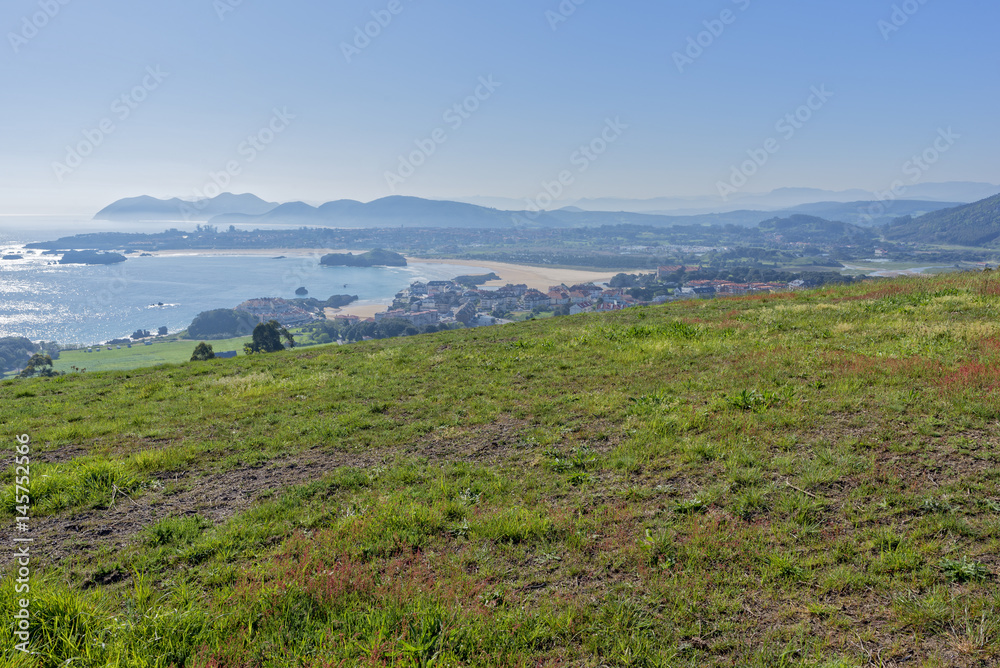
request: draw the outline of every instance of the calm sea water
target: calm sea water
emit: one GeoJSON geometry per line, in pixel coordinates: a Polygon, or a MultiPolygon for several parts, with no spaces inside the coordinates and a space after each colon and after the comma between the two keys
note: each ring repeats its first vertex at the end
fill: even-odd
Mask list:
{"type": "MultiPolygon", "coordinates": [[[[295,298],[295,289],[306,286],[311,297],[324,299],[334,294],[359,295],[360,304],[376,303],[389,298],[415,280],[443,280],[469,272],[469,267],[444,264],[423,264],[402,268],[332,268],[318,266],[321,254],[274,259],[283,253],[277,249],[272,256],[185,256],[131,257],[127,262],[109,266],[51,265],[52,256],[26,255],[24,260],[0,260],[0,336],[24,336],[34,340],[53,340],[63,343],[90,344],[127,336],[139,328],[154,331],[165,324],[171,332],[185,328],[199,312],[216,308],[232,308],[244,300],[259,297],[295,298]]],[[[129,230],[72,218],[0,217],[0,255],[19,252],[25,243],[94,231],[158,231],[174,225],[152,224],[134,225],[129,230]]]]}

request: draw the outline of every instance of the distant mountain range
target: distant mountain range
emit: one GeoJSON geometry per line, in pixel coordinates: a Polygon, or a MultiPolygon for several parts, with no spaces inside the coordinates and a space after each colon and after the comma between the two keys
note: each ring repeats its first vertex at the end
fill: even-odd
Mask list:
{"type": "Polygon", "coordinates": [[[909,216],[901,217],[888,226],[885,232],[887,237],[892,240],[923,243],[994,247],[1000,246],[1000,194],[974,203],[936,211],[914,218],[909,216]]]}
{"type": "Polygon", "coordinates": [[[920,216],[934,211],[963,205],[963,202],[950,202],[915,200],[896,200],[883,202],[859,201],[842,203],[838,202],[819,202],[797,206],[775,212],[782,214],[802,214],[821,217],[828,220],[845,222],[867,227],[884,225],[902,216],[920,216]]]}
{"type": "MultiPolygon", "coordinates": [[[[851,245],[866,245],[884,237],[891,241],[990,248],[1000,248],[1000,194],[976,202],[954,206],[944,203],[910,201],[884,202],[882,214],[909,212],[877,227],[849,222],[844,218],[858,217],[870,202],[839,203],[829,202],[804,205],[780,212],[742,211],[691,216],[671,216],[618,212],[594,212],[568,207],[535,215],[524,212],[511,212],[455,202],[445,202],[406,197],[391,197],[366,203],[342,199],[316,207],[299,202],[277,205],[263,214],[228,213],[211,217],[210,224],[237,224],[250,229],[271,229],[274,236],[300,230],[280,230],[281,226],[303,228],[302,234],[321,235],[331,232],[342,234],[347,230],[379,230],[378,234],[392,234],[395,228],[536,229],[592,228],[599,226],[671,227],[678,234],[699,238],[711,224],[717,233],[732,239],[759,239],[761,234],[789,243],[851,245]]],[[[175,229],[157,234],[139,235],[108,232],[28,244],[29,248],[59,249],[76,248],[118,249],[140,241],[177,244],[176,237],[187,239],[186,233],[175,229]]],[[[203,236],[241,243],[246,241],[238,235],[203,229],[197,239],[204,242],[203,236]]],[[[159,202],[158,206],[169,207],[172,201],[145,199],[139,203],[159,202]]],[[[231,197],[230,201],[255,204],[252,199],[231,197]]],[[[207,210],[221,203],[209,201],[202,209],[207,210]]],[[[250,236],[259,239],[261,235],[253,231],[250,236]]]]}
{"type": "Polygon", "coordinates": [[[516,226],[511,213],[458,202],[438,201],[409,197],[393,196],[367,203],[351,200],[340,200],[326,203],[316,207],[300,202],[282,204],[263,214],[251,215],[240,213],[221,214],[210,219],[209,223],[215,225],[251,225],[288,224],[352,228],[423,227],[478,228],[504,228],[516,226]]]}
{"type": "Polygon", "coordinates": [[[740,209],[731,211],[678,215],[643,213],[624,211],[594,211],[572,206],[544,212],[511,211],[458,202],[394,196],[367,203],[351,200],[340,200],[314,206],[301,202],[279,204],[265,201],[251,194],[236,195],[225,193],[215,198],[194,202],[177,199],[162,200],[149,197],[129,198],[113,203],[96,214],[95,219],[128,222],[150,221],[201,222],[224,226],[232,225],[265,227],[279,225],[350,228],[388,228],[395,227],[497,229],[596,227],[606,225],[635,225],[661,227],[684,225],[733,225],[751,227],[776,215],[803,214],[860,225],[881,225],[903,215],[917,216],[956,205],[955,201],[940,202],[916,200],[903,200],[882,204],[865,201],[843,202],[814,202],[777,211],[740,209]]]}
{"type": "MultiPolygon", "coordinates": [[[[571,206],[590,211],[625,211],[641,213],[676,215],[688,215],[725,212],[740,210],[779,211],[819,202],[845,203],[868,202],[878,199],[875,193],[860,189],[837,191],[807,188],[783,188],[767,193],[734,194],[725,202],[718,196],[664,197],[646,199],[602,198],[557,201],[553,207],[571,206]]],[[[947,182],[908,185],[902,196],[907,200],[918,201],[968,203],[977,201],[1000,193],[1000,185],[975,182],[947,182]]],[[[489,207],[512,210],[524,208],[527,200],[487,197],[454,198],[454,200],[489,207]]]]}
{"type": "Polygon", "coordinates": [[[94,216],[94,220],[101,220],[123,222],[150,221],[205,221],[222,214],[231,213],[239,213],[249,215],[260,215],[274,209],[279,204],[271,202],[267,202],[252,194],[240,194],[224,193],[214,198],[191,201],[174,198],[166,200],[145,196],[136,197],[119,200],[101,210],[94,216]]]}

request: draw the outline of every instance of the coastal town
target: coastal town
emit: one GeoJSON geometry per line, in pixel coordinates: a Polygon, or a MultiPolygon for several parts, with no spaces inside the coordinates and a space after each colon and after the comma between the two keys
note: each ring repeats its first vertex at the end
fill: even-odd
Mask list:
{"type": "MultiPolygon", "coordinates": [[[[538,289],[525,283],[509,283],[493,288],[502,279],[495,273],[472,276],[458,276],[451,280],[416,281],[396,294],[384,311],[375,312],[369,307],[358,308],[361,314],[351,312],[350,302],[358,297],[335,295],[328,299],[263,297],[246,300],[232,309],[222,309],[201,314],[182,335],[188,338],[223,339],[248,334],[256,325],[273,321],[296,331],[297,343],[304,345],[356,341],[436,332],[448,329],[486,327],[537,318],[617,311],[638,306],[661,304],[674,301],[790,291],[810,287],[809,280],[737,281],[711,278],[705,267],[694,265],[667,265],[645,274],[618,274],[602,285],[595,282],[551,285],[546,289],[538,289]],[[202,321],[216,319],[222,314],[218,332],[202,321]]],[[[156,335],[141,329],[131,336],[83,348],[84,353],[98,353],[141,345],[150,346],[167,335],[167,328],[162,326],[156,335]]],[[[216,357],[236,357],[238,351],[215,351],[216,357]]]]}
{"type": "Polygon", "coordinates": [[[383,311],[368,317],[335,312],[312,312],[284,299],[254,299],[240,305],[239,310],[248,312],[262,321],[273,319],[285,326],[299,326],[315,320],[328,319],[345,326],[367,322],[403,321],[419,331],[459,326],[470,327],[490,326],[540,316],[616,311],[632,307],[689,299],[702,299],[758,293],[780,292],[802,288],[806,284],[801,280],[786,282],[745,282],[699,279],[676,281],[677,273],[697,275],[699,267],[661,266],[656,273],[645,276],[656,288],[615,285],[616,280],[602,286],[594,283],[552,285],[546,291],[532,288],[525,284],[507,284],[497,288],[474,286],[460,279],[416,282],[396,294],[392,304],[383,311]]]}
{"type": "MultiPolygon", "coordinates": [[[[220,313],[231,313],[242,325],[244,335],[258,324],[276,321],[283,327],[296,330],[297,343],[304,345],[348,342],[434,332],[450,329],[484,327],[537,318],[616,311],[634,307],[686,300],[781,292],[810,287],[805,279],[778,281],[737,281],[705,278],[706,268],[696,265],[668,265],[646,274],[619,274],[602,285],[594,282],[552,285],[545,289],[537,289],[524,283],[485,287],[502,281],[496,273],[473,276],[458,276],[451,280],[416,281],[396,294],[391,304],[382,311],[364,315],[352,314],[349,303],[357,297],[336,295],[326,300],[265,297],[246,300],[231,310],[224,309],[203,314],[199,318],[220,313]]],[[[96,353],[140,346],[150,346],[167,335],[167,328],[162,326],[156,334],[138,329],[132,336],[81,348],[84,353],[96,353]]],[[[197,319],[184,335],[190,338],[205,338],[202,330],[193,335],[197,319]]],[[[237,350],[214,351],[219,358],[237,357],[237,350]]],[[[213,338],[232,338],[242,332],[219,331],[213,338]]]]}

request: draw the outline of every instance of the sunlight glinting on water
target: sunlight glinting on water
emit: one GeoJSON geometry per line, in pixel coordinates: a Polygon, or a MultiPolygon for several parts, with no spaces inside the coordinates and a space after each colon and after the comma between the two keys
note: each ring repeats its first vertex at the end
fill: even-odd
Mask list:
{"type": "Polygon", "coordinates": [[[295,289],[306,286],[310,296],[323,299],[335,294],[358,295],[360,304],[384,302],[413,281],[451,278],[468,272],[468,267],[443,264],[422,264],[417,267],[393,268],[322,268],[317,261],[321,253],[281,258],[254,255],[212,256],[185,255],[144,257],[132,256],[124,263],[106,266],[54,265],[55,256],[29,255],[22,245],[31,239],[13,240],[11,230],[5,226],[5,254],[24,254],[24,260],[0,260],[0,336],[24,336],[34,340],[54,340],[66,344],[89,344],[127,336],[137,329],[155,330],[165,325],[171,332],[186,328],[199,312],[219,308],[234,308],[244,300],[260,297],[295,298],[295,289]]]}

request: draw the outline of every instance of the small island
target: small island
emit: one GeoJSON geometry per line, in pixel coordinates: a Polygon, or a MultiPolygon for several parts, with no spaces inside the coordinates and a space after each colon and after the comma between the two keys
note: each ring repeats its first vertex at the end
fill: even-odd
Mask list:
{"type": "Polygon", "coordinates": [[[109,265],[124,262],[128,259],[123,255],[118,253],[93,250],[84,250],[80,251],[66,251],[59,261],[59,264],[76,264],[99,265],[109,265]]]}
{"type": "Polygon", "coordinates": [[[309,294],[307,288],[303,287],[299,287],[295,292],[296,295],[301,296],[305,296],[309,294]]]}
{"type": "Polygon", "coordinates": [[[329,254],[322,257],[320,261],[321,266],[330,266],[365,267],[383,266],[404,267],[408,265],[404,255],[382,249],[375,249],[369,252],[356,255],[352,253],[340,254],[329,254]]]}

